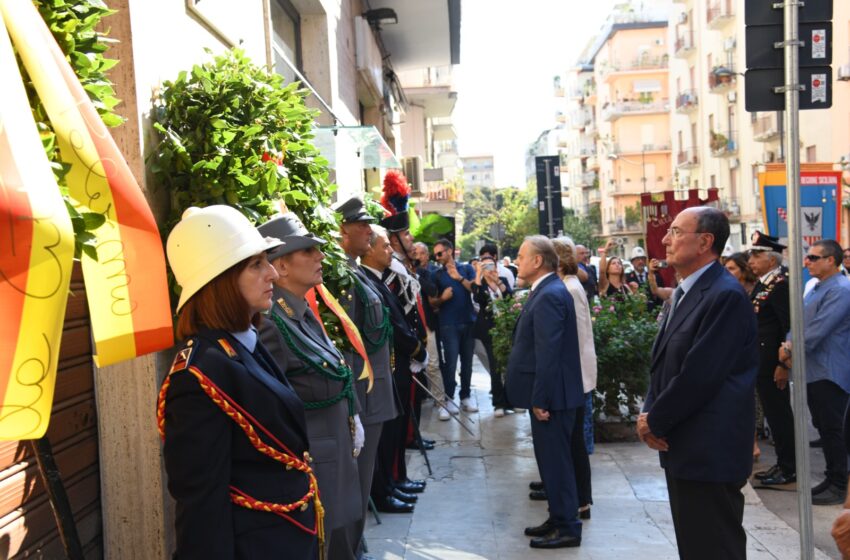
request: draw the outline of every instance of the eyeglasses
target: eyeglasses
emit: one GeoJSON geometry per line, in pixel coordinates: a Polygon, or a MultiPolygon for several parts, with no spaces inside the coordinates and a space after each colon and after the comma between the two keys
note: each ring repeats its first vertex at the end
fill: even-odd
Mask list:
{"type": "Polygon", "coordinates": [[[434,254],[434,256],[438,258],[442,256],[444,251],[435,251],[434,254]]]}
{"type": "Polygon", "coordinates": [[[806,255],[805,255],[804,259],[809,261],[812,262],[816,262],[825,257],[817,255],[808,254],[806,255]]]}
{"type": "Polygon", "coordinates": [[[674,238],[678,238],[684,235],[691,234],[700,234],[704,232],[686,232],[681,230],[677,227],[672,227],[666,230],[668,235],[674,238]]]}

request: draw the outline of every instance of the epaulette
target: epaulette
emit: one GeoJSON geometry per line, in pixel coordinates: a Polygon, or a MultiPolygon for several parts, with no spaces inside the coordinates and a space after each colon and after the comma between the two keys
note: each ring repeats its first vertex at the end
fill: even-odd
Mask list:
{"type": "Polygon", "coordinates": [[[191,363],[195,348],[194,347],[195,339],[190,338],[185,343],[184,347],[178,351],[174,358],[169,374],[169,375],[178,372],[188,369],[191,363]]]}
{"type": "Polygon", "coordinates": [[[217,341],[226,354],[231,358],[235,358],[237,355],[237,353],[230,343],[224,338],[218,338],[217,341]]]}

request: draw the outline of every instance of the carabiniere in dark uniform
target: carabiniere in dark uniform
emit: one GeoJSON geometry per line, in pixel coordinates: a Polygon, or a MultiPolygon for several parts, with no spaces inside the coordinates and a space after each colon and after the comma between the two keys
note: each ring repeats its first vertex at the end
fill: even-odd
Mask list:
{"type": "MultiPolygon", "coordinates": [[[[357,461],[353,452],[354,420],[359,408],[354,390],[352,372],[340,352],[328,337],[304,298],[296,295],[279,285],[280,279],[274,288],[272,311],[260,326],[260,337],[277,363],[285,372],[295,391],[304,403],[308,436],[322,500],[326,511],[325,526],[328,536],[336,529],[352,523],[362,516],[363,507],[360,495],[355,489],[358,479],[357,461]]],[[[289,213],[263,224],[258,228],[263,235],[276,237],[285,242],[283,246],[269,253],[270,262],[289,253],[317,246],[325,242],[307,231],[294,214],[289,213]]]]}

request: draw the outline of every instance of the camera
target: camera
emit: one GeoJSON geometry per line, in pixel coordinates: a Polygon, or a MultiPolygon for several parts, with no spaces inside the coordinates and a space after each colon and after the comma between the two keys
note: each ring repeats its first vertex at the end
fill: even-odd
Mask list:
{"type": "Polygon", "coordinates": [[[657,266],[658,269],[663,269],[668,268],[668,264],[666,260],[659,260],[657,266]]]}

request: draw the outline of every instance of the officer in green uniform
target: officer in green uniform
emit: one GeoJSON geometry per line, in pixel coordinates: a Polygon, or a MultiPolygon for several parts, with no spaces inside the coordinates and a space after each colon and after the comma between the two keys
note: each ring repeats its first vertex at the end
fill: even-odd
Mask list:
{"type": "Polygon", "coordinates": [[[325,530],[328,536],[328,559],[338,556],[332,543],[334,533],[353,523],[362,516],[363,506],[358,484],[357,457],[363,445],[364,436],[358,413],[359,405],[354,391],[352,371],[308,305],[304,295],[312,288],[322,282],[322,261],[324,256],[320,249],[324,241],[310,234],[296,216],[291,211],[258,227],[261,235],[279,238],[284,244],[269,252],[269,259],[279,276],[275,283],[272,310],[260,327],[260,337],[303,401],[306,409],[307,431],[322,500],[326,511],[325,530]]]}

